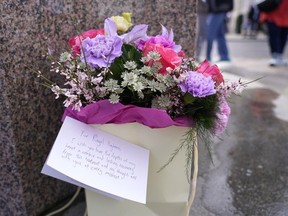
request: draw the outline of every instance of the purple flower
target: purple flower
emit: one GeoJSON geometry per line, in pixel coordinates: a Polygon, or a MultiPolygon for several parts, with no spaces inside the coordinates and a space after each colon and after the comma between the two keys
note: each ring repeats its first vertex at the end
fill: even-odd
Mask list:
{"type": "Polygon", "coordinates": [[[97,35],[96,37],[92,39],[88,38],[85,39],[82,44],[81,61],[85,63],[85,61],[86,61],[88,65],[94,68],[96,68],[109,67],[116,57],[119,57],[122,53],[121,49],[123,44],[122,40],[117,36],[111,36],[97,35]]]}
{"type": "Polygon", "coordinates": [[[109,36],[117,36],[117,26],[115,22],[110,18],[106,18],[108,19],[105,19],[104,24],[104,29],[105,33],[109,36]]]}
{"type": "Polygon", "coordinates": [[[179,85],[180,89],[181,87],[182,92],[187,92],[194,96],[195,97],[204,97],[215,94],[216,92],[215,88],[214,87],[214,82],[211,77],[206,77],[202,74],[197,72],[192,71],[188,71],[186,79],[181,83],[179,85]]]}
{"type": "Polygon", "coordinates": [[[139,24],[141,25],[137,25],[129,32],[120,36],[122,39],[123,37],[123,42],[128,44],[133,42],[137,44],[139,40],[140,41],[146,41],[147,39],[147,30],[148,26],[143,24],[139,24]]]}
{"type": "MultiPolygon", "coordinates": [[[[139,43],[147,41],[148,39],[147,33],[148,25],[142,24],[134,26],[128,33],[127,33],[120,35],[119,36],[122,39],[123,43],[129,44],[134,43],[137,45],[139,43]]],[[[109,18],[105,20],[104,27],[105,33],[109,36],[118,36],[117,32],[117,26],[115,22],[110,18],[109,18]]]]}
{"type": "Polygon", "coordinates": [[[219,101],[219,110],[216,114],[217,118],[217,120],[214,127],[214,133],[217,137],[218,136],[222,133],[223,133],[227,125],[231,111],[231,110],[225,98],[220,98],[219,101]]]}
{"type": "Polygon", "coordinates": [[[144,42],[144,40],[140,41],[139,42],[138,48],[141,49],[142,49],[144,45],[143,44],[150,43],[155,44],[160,44],[164,46],[162,47],[169,48],[173,49],[175,52],[179,52],[182,49],[180,45],[176,45],[174,41],[174,36],[173,31],[171,28],[170,32],[162,25],[161,24],[162,28],[162,33],[161,35],[153,36],[149,37],[148,40],[145,41],[145,43],[144,42]]]}

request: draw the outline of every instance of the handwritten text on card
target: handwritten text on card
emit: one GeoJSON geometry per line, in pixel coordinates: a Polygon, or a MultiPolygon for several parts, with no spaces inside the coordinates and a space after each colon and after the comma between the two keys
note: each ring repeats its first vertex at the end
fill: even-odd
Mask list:
{"type": "Polygon", "coordinates": [[[100,176],[104,175],[111,178],[122,180],[128,178],[135,180],[137,179],[137,176],[135,175],[136,163],[129,159],[123,152],[119,146],[100,136],[96,133],[92,134],[88,134],[86,131],[82,130],[74,138],[73,136],[71,140],[67,140],[61,155],[62,158],[71,162],[71,166],[75,168],[79,166],[92,172],[100,176]],[[94,145],[86,144],[90,143],[94,145]]]}
{"type": "Polygon", "coordinates": [[[149,157],[149,151],[139,146],[135,145],[113,135],[100,130],[96,128],[78,121],[69,117],[66,117],[47,160],[46,163],[50,168],[72,179],[81,183],[81,185],[86,185],[109,194],[138,202],[145,203],[146,199],[148,171],[149,157]]]}

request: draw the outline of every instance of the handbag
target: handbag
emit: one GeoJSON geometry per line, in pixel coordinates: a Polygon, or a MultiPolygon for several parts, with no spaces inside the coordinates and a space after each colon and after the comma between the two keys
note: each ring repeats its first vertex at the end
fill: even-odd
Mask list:
{"type": "Polygon", "coordinates": [[[279,4],[280,6],[281,0],[265,0],[257,4],[257,6],[260,12],[271,12],[278,8],[279,4]]]}

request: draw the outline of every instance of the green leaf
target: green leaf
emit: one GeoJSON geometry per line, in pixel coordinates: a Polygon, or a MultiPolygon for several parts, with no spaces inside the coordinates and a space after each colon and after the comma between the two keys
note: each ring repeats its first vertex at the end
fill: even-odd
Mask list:
{"type": "Polygon", "coordinates": [[[197,99],[191,95],[191,94],[186,92],[183,98],[185,104],[188,105],[186,104],[191,104],[197,99]]]}
{"type": "Polygon", "coordinates": [[[125,62],[130,61],[135,61],[138,66],[138,68],[143,67],[143,63],[140,60],[142,57],[141,53],[133,46],[132,45],[124,44],[122,47],[122,55],[114,60],[114,61],[110,67],[112,74],[110,78],[117,79],[115,80],[119,80],[121,79],[121,75],[125,70],[124,66],[125,62]]]}

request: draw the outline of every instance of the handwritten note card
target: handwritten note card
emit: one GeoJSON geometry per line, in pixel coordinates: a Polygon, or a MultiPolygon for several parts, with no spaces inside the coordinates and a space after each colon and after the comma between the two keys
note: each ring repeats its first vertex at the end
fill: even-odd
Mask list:
{"type": "Polygon", "coordinates": [[[89,189],[93,188],[115,196],[120,197],[142,203],[146,203],[147,180],[148,176],[149,151],[139,146],[135,145],[117,137],[86,124],[80,122],[69,117],[66,117],[47,160],[42,170],[43,173],[80,186],[89,189]]]}

